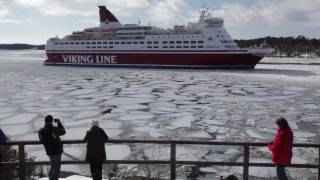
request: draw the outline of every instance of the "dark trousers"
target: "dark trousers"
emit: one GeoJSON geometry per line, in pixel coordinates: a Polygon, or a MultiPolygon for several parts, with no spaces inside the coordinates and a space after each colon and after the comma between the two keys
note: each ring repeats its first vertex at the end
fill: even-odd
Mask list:
{"type": "Polygon", "coordinates": [[[90,163],[90,169],[92,177],[93,180],[102,180],[102,169],[103,163],[90,163]]]}
{"type": "Polygon", "coordinates": [[[49,176],[49,180],[57,180],[59,179],[61,164],[61,154],[57,155],[49,155],[50,163],[51,169],[50,167],[49,176]]]}
{"type": "Polygon", "coordinates": [[[279,180],[288,180],[288,179],[285,172],[285,166],[277,164],[276,163],[276,168],[277,176],[279,180]]]}

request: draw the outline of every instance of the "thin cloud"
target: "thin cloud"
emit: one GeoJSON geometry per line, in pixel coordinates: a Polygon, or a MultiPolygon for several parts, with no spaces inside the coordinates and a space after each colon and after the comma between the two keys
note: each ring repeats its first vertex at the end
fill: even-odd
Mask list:
{"type": "Polygon", "coordinates": [[[11,13],[8,6],[4,2],[0,2],[0,23],[5,23],[18,24],[23,23],[19,20],[15,19],[11,17],[11,13]]]}
{"type": "Polygon", "coordinates": [[[104,1],[80,0],[19,0],[14,0],[15,3],[21,6],[25,7],[29,7],[37,9],[40,13],[44,15],[55,16],[60,16],[77,15],[85,17],[91,17],[97,16],[98,10],[97,5],[106,5],[114,14],[120,18],[126,18],[134,16],[146,16],[151,22],[155,23],[160,24],[167,27],[180,22],[187,23],[187,20],[193,16],[193,11],[191,7],[187,4],[185,0],[160,0],[156,1],[144,0],[106,0],[104,1]]]}
{"type": "Polygon", "coordinates": [[[238,3],[223,3],[222,8],[216,11],[218,15],[224,17],[230,25],[235,26],[242,23],[259,24],[267,24],[271,26],[284,26],[287,24],[296,24],[314,26],[319,26],[320,16],[320,11],[315,9],[320,7],[320,0],[303,0],[305,1],[297,0],[260,0],[250,6],[238,3]]]}

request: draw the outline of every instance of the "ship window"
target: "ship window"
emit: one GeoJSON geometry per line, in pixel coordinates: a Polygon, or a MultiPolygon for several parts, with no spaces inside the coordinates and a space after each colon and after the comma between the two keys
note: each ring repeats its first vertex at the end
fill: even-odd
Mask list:
{"type": "Polygon", "coordinates": [[[91,48],[89,47],[91,46],[86,46],[87,49],[91,48]]]}
{"type": "Polygon", "coordinates": [[[142,41],[140,41],[139,44],[144,44],[144,42],[142,41]]]}
{"type": "Polygon", "coordinates": [[[81,42],[82,45],[86,43],[85,42],[81,42]]]}
{"type": "Polygon", "coordinates": [[[113,48],[113,46],[109,46],[109,48],[113,48]]]}
{"type": "Polygon", "coordinates": [[[65,41],[65,45],[68,45],[70,43],[66,42],[65,41]]]}
{"type": "Polygon", "coordinates": [[[109,42],[109,44],[113,44],[113,42],[109,42]]]}
{"type": "Polygon", "coordinates": [[[63,45],[65,43],[61,42],[60,41],[60,45],[63,45]]]}
{"type": "Polygon", "coordinates": [[[106,40],[105,42],[104,40],[103,44],[107,44],[106,40]]]}
{"type": "Polygon", "coordinates": [[[171,44],[172,44],[176,43],[173,41],[168,42],[171,44]]]}
{"type": "Polygon", "coordinates": [[[121,42],[121,44],[125,44],[125,42],[121,42]]]}
{"type": "Polygon", "coordinates": [[[168,48],[168,46],[163,46],[163,48],[168,48]]]}
{"type": "Polygon", "coordinates": [[[198,41],[198,43],[202,44],[203,43],[205,42],[203,41],[198,41]]]}
{"type": "Polygon", "coordinates": [[[109,48],[107,46],[103,46],[103,48],[109,48]]]}
{"type": "Polygon", "coordinates": [[[152,48],[152,46],[147,46],[147,48],[152,48]]]}
{"type": "Polygon", "coordinates": [[[189,41],[185,41],[182,43],[189,43],[189,41]]]}
{"type": "Polygon", "coordinates": [[[103,48],[100,46],[96,47],[99,48],[103,48]]]}
{"type": "Polygon", "coordinates": [[[181,48],[181,46],[176,46],[176,48],[181,48]]]}
{"type": "Polygon", "coordinates": [[[127,42],[127,44],[131,44],[131,42],[127,42]]]}
{"type": "Polygon", "coordinates": [[[192,44],[195,44],[197,42],[195,41],[191,41],[192,44]]]}
{"type": "Polygon", "coordinates": [[[170,46],[169,48],[176,48],[174,46],[170,46]]]}
{"type": "Polygon", "coordinates": [[[79,42],[74,43],[77,44],[79,44],[79,42]]]}
{"type": "Polygon", "coordinates": [[[198,46],[198,48],[205,48],[202,46],[198,46]]]}
{"type": "Polygon", "coordinates": [[[147,44],[152,44],[152,42],[150,41],[148,41],[147,44]]]}
{"type": "Polygon", "coordinates": [[[176,41],[177,44],[181,44],[183,42],[181,41],[176,41]]]}
{"type": "Polygon", "coordinates": [[[138,44],[138,42],[133,42],[133,44],[138,44]]]}
{"type": "Polygon", "coordinates": [[[167,41],[163,41],[163,44],[167,44],[169,42],[167,41]]]}
{"type": "Polygon", "coordinates": [[[115,42],[115,44],[119,44],[119,42],[115,42]]]}
{"type": "Polygon", "coordinates": [[[92,46],[91,48],[96,48],[96,46],[92,46]]]}
{"type": "Polygon", "coordinates": [[[158,41],[155,41],[152,43],[157,44],[158,44],[158,41]]]}
{"type": "Polygon", "coordinates": [[[196,48],[196,46],[191,46],[191,48],[196,48]]]}
{"type": "Polygon", "coordinates": [[[101,44],[101,42],[97,42],[97,44],[101,44]]]}
{"type": "Polygon", "coordinates": [[[74,42],[72,42],[69,44],[74,45],[74,42]]]}
{"type": "Polygon", "coordinates": [[[55,43],[53,44],[58,45],[60,43],[55,43]]]}
{"type": "Polygon", "coordinates": [[[153,48],[158,48],[158,46],[153,46],[153,48]]]}
{"type": "Polygon", "coordinates": [[[91,44],[96,44],[96,42],[91,42],[91,44]]]}
{"type": "Polygon", "coordinates": [[[86,44],[90,44],[90,42],[86,42],[86,44]]]}
{"type": "Polygon", "coordinates": [[[183,46],[183,48],[189,48],[189,46],[183,46]]]}

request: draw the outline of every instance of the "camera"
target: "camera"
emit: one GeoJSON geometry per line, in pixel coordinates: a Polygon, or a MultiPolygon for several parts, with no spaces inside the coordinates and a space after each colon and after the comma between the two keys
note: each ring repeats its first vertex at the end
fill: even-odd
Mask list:
{"type": "Polygon", "coordinates": [[[60,123],[61,122],[60,119],[54,119],[55,124],[56,123],[60,123]]]}

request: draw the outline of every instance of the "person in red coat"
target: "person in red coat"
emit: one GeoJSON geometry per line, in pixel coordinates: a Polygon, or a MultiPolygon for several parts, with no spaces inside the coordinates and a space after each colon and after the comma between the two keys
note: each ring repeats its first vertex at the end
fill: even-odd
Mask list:
{"type": "Polygon", "coordinates": [[[279,180],[286,180],[288,179],[285,172],[285,167],[291,164],[292,154],[293,137],[293,133],[286,119],[282,117],[278,119],[274,122],[278,125],[278,130],[273,142],[268,145],[269,150],[272,152],[272,161],[275,163],[276,167],[277,175],[279,180]]]}

